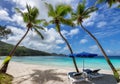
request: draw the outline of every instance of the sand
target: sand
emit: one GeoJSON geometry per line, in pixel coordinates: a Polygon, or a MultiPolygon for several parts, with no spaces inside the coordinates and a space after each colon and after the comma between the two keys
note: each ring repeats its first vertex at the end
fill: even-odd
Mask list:
{"type": "MultiPolygon", "coordinates": [[[[60,67],[50,66],[46,66],[38,65],[28,64],[17,62],[15,62],[11,61],[8,68],[7,73],[8,73],[14,76],[13,84],[71,84],[69,78],[68,80],[67,74],[68,72],[72,72],[75,71],[74,68],[75,67],[67,68],[63,66],[62,68],[60,67]]],[[[85,82],[75,83],[78,84],[117,84],[113,76],[111,71],[103,70],[101,68],[100,73],[104,75],[103,77],[99,78],[97,78],[90,80],[92,82],[85,82]]],[[[0,62],[1,64],[1,60],[0,62]]]]}

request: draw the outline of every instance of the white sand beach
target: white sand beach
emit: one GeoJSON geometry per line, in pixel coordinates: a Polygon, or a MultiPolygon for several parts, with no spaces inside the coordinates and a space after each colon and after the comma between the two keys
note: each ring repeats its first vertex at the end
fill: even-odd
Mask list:
{"type": "MultiPolygon", "coordinates": [[[[13,62],[11,61],[9,65],[7,73],[8,73],[14,76],[13,84],[70,84],[70,81],[68,80],[67,73],[70,72],[74,71],[74,67],[68,68],[67,68],[63,66],[63,68],[50,66],[35,65],[31,64],[26,64],[18,62],[13,62]]],[[[113,76],[111,71],[102,70],[102,68],[100,72],[100,73],[104,74],[104,76],[100,78],[96,78],[91,80],[91,83],[85,82],[77,83],[80,84],[117,84],[113,76]]],[[[1,60],[0,63],[1,65],[1,60]]]]}

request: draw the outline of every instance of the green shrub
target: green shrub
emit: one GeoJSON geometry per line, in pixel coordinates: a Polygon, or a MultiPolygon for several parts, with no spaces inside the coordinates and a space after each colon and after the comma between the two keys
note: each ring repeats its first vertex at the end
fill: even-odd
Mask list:
{"type": "Polygon", "coordinates": [[[0,84],[12,84],[13,76],[8,74],[0,73],[0,84]]]}

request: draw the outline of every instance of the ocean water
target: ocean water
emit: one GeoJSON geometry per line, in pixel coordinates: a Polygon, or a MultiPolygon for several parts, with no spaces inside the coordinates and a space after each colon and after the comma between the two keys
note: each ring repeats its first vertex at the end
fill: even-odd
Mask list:
{"type": "MultiPolygon", "coordinates": [[[[24,57],[13,57],[12,60],[13,61],[25,63],[33,64],[42,65],[49,66],[53,66],[62,67],[60,68],[65,67],[74,68],[73,61],[72,63],[72,58],[63,56],[26,56],[24,57]]],[[[103,56],[97,56],[99,57],[89,58],[82,58],[76,57],[76,61],[79,68],[83,68],[83,65],[85,69],[86,68],[98,69],[98,68],[106,70],[110,70],[110,68],[103,56]]],[[[109,57],[112,63],[115,67],[120,69],[120,56],[111,56],[109,57]]],[[[0,59],[4,59],[6,57],[0,57],[0,59]]]]}

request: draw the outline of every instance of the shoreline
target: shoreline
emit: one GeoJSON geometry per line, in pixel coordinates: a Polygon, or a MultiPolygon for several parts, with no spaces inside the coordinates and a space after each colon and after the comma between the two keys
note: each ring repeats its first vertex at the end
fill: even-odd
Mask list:
{"type": "MultiPolygon", "coordinates": [[[[69,82],[67,75],[68,72],[72,72],[75,71],[74,67],[68,68],[67,68],[63,66],[62,68],[60,67],[50,66],[46,66],[31,64],[26,63],[16,62],[11,61],[8,68],[7,73],[13,75],[14,77],[13,84],[70,84],[70,80],[69,82]]],[[[112,74],[112,71],[108,70],[102,70],[101,68],[100,73],[104,74],[104,76],[102,78],[98,79],[92,80],[93,83],[98,84],[117,84],[112,74]]],[[[80,83],[83,84],[91,84],[89,83],[80,83]]],[[[0,63],[1,65],[1,61],[0,59],[0,63]]]]}

